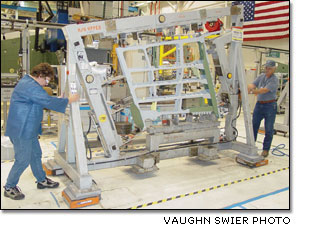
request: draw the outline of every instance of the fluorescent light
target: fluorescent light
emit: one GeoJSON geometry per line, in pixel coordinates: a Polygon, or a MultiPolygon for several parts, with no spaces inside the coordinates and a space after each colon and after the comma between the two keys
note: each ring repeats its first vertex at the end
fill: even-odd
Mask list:
{"type": "Polygon", "coordinates": [[[145,4],[151,3],[153,1],[145,1],[147,2],[143,2],[135,5],[137,7],[141,6],[145,4]]]}

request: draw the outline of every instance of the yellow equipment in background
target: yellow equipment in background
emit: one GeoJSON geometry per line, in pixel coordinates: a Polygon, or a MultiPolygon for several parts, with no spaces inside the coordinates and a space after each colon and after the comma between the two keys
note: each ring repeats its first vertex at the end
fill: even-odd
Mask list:
{"type": "Polygon", "coordinates": [[[118,71],[117,73],[118,69],[118,58],[116,53],[116,49],[118,46],[117,42],[116,44],[114,44],[112,48],[111,55],[113,66],[114,72],[115,70],[115,75],[117,75],[118,71]]]}
{"type": "MultiPolygon", "coordinates": [[[[49,109],[45,109],[45,112],[46,110],[48,115],[47,118],[47,122],[48,128],[51,128],[51,111],[49,109]]],[[[44,89],[48,94],[48,95],[52,96],[53,94],[53,90],[49,87],[43,87],[44,89]]]]}

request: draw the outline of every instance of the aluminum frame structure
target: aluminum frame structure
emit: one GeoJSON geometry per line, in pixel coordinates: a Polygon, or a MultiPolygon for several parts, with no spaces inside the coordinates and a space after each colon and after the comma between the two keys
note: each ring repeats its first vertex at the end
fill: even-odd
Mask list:
{"type": "Polygon", "coordinates": [[[76,25],[67,25],[63,29],[67,42],[67,74],[64,92],[81,93],[81,102],[71,103],[67,115],[59,118],[59,140],[54,162],[46,163],[52,168],[62,168],[73,181],[63,192],[72,200],[80,200],[93,196],[100,196],[100,191],[93,182],[88,171],[98,169],[127,165],[140,166],[139,172],[155,170],[155,165],[160,159],[164,159],[187,155],[197,155],[204,157],[208,155],[217,156],[210,147],[188,147],[180,150],[160,151],[158,145],[149,146],[154,142],[169,143],[173,140],[179,141],[202,138],[208,138],[214,147],[219,150],[230,149],[239,151],[238,159],[242,162],[254,164],[262,160],[262,156],[258,156],[253,134],[243,62],[241,50],[242,39],[239,35],[243,22],[243,6],[233,6],[219,9],[205,9],[191,12],[163,14],[151,16],[144,16],[94,22],[76,25]],[[99,34],[102,38],[115,38],[119,35],[121,39],[126,38],[129,33],[137,36],[144,31],[156,28],[159,32],[165,29],[172,29],[176,26],[188,26],[204,24],[208,21],[213,21],[226,16],[231,16],[233,31],[227,31],[219,36],[212,39],[205,38],[212,34],[198,35],[189,39],[155,43],[151,44],[117,48],[118,55],[122,69],[126,77],[136,106],[143,122],[148,118],[152,119],[161,115],[199,114],[204,122],[181,125],[174,125],[174,130],[181,133],[168,133],[151,128],[147,137],[147,150],[131,153],[124,153],[120,151],[122,141],[116,130],[110,109],[106,102],[101,86],[103,76],[93,72],[86,54],[82,37],[89,35],[99,34]],[[228,103],[229,113],[225,121],[226,137],[231,141],[223,143],[218,142],[219,133],[217,104],[210,72],[208,54],[212,56],[216,67],[220,70],[220,78],[222,86],[222,92],[228,95],[228,103]],[[86,147],[81,121],[80,106],[82,102],[87,102],[91,110],[89,114],[98,132],[104,152],[102,156],[87,160],[85,151],[86,147]],[[162,66],[154,67],[149,65],[150,62],[145,48],[162,46],[160,44],[173,44],[177,46],[177,64],[173,66],[162,66]],[[154,81],[153,70],[177,69],[176,79],[171,83],[176,85],[176,95],[164,97],[157,96],[155,90],[157,86],[168,84],[172,81],[167,81],[163,83],[154,81]],[[246,133],[246,143],[234,142],[235,136],[233,129],[235,125],[239,91],[241,91],[246,133]],[[145,54],[145,59],[148,64],[146,68],[142,68],[130,70],[126,64],[123,53],[128,50],[142,50],[145,54]],[[199,61],[187,64],[183,60],[183,44],[197,41],[202,56],[199,61]],[[163,101],[164,100],[175,100],[175,110],[167,112],[160,112],[152,110],[145,111],[138,107],[142,103],[163,101]],[[199,97],[211,100],[211,104],[201,111],[186,110],[181,107],[182,99],[199,97]],[[183,83],[198,82],[204,85],[208,85],[208,89],[197,94],[186,95],[181,93],[183,83]],[[136,85],[132,83],[131,71],[145,71],[150,73],[148,83],[136,85]],[[182,72],[185,67],[194,67],[202,70],[201,78],[184,80],[182,72]],[[152,96],[142,99],[136,98],[135,88],[140,87],[150,87],[152,96]],[[225,45],[230,45],[229,53],[226,55],[225,45]],[[187,137],[187,133],[194,135],[187,137]]]}
{"type": "MultiPolygon", "coordinates": [[[[143,123],[137,124],[141,127],[146,127],[145,120],[149,119],[152,120],[164,115],[174,115],[192,113],[201,113],[205,114],[214,112],[218,117],[218,111],[216,98],[212,80],[210,73],[208,56],[205,52],[205,37],[203,34],[202,36],[185,39],[161,42],[152,44],[140,45],[122,48],[117,48],[117,53],[123,72],[126,77],[135,106],[139,110],[143,123]],[[151,48],[163,46],[166,45],[176,45],[176,64],[168,66],[151,66],[147,50],[151,48]],[[145,57],[145,68],[128,68],[124,54],[129,51],[139,51],[139,50],[143,52],[145,57]],[[190,63],[184,63],[184,55],[183,46],[190,43],[197,43],[200,49],[201,59],[190,63]],[[192,98],[203,98],[211,101],[211,106],[195,111],[192,109],[183,109],[182,104],[183,100],[192,98]],[[156,107],[152,110],[141,110],[140,104],[145,103],[153,103],[162,102],[165,101],[174,101],[175,103],[173,110],[165,111],[156,111],[156,107]],[[154,75],[154,71],[158,72],[161,70],[172,70],[176,69],[176,80],[166,80],[158,81],[154,75]],[[208,85],[208,88],[196,93],[183,94],[183,84],[198,83],[204,85],[208,85]],[[161,96],[157,95],[157,87],[165,86],[169,86],[172,85],[177,86],[174,94],[170,96],[161,96]],[[193,68],[201,70],[204,74],[199,79],[198,77],[185,79],[183,77],[185,68],[193,68]],[[131,74],[140,72],[148,73],[148,80],[144,83],[134,83],[134,79],[131,74]],[[150,97],[137,98],[136,90],[140,88],[150,88],[150,97]],[[208,76],[205,72],[209,73],[208,76]]],[[[210,34],[206,34],[206,36],[217,35],[218,31],[210,34]]]]}

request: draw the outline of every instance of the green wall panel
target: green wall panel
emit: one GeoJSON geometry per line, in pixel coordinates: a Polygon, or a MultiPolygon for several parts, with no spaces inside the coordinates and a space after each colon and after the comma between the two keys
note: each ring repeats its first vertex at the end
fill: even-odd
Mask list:
{"type": "MultiPolygon", "coordinates": [[[[1,40],[1,73],[9,73],[11,68],[15,69],[14,70],[14,73],[16,73],[19,66],[18,62],[20,45],[20,39],[18,38],[14,38],[16,39],[1,40]]],[[[48,52],[43,53],[34,50],[35,36],[30,36],[30,70],[36,65],[40,63],[46,62],[52,65],[57,65],[58,63],[57,58],[55,53],[47,51],[48,52]]],[[[39,43],[42,43],[44,36],[43,34],[39,36],[39,43]]]]}

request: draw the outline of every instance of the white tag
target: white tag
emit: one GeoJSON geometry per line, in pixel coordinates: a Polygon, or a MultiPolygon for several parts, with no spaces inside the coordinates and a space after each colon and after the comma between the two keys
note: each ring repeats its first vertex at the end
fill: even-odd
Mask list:
{"type": "Polygon", "coordinates": [[[237,27],[232,27],[232,41],[239,42],[243,41],[243,28],[237,27]]]}
{"type": "Polygon", "coordinates": [[[76,83],[70,83],[70,87],[71,93],[76,93],[77,92],[76,83]]]}
{"type": "Polygon", "coordinates": [[[89,90],[89,94],[92,95],[98,94],[98,92],[97,88],[92,88],[89,90]]]}

